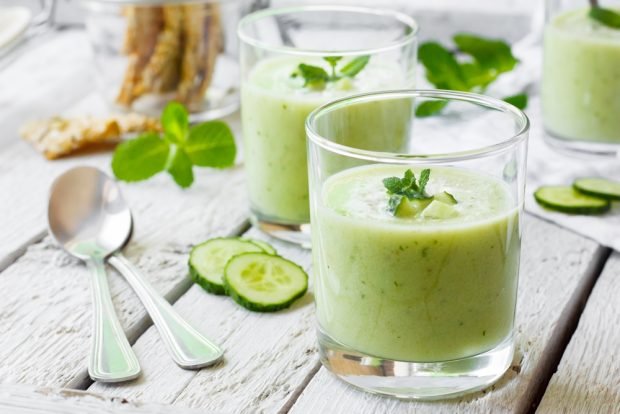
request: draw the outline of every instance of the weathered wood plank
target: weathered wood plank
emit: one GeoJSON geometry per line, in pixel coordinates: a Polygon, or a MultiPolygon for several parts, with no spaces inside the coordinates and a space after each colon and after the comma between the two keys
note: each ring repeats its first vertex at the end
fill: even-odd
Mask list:
{"type": "Polygon", "coordinates": [[[465,412],[487,413],[520,412],[520,405],[528,399],[528,387],[542,371],[546,370],[547,344],[553,339],[554,329],[593,258],[598,246],[591,241],[530,216],[526,216],[525,223],[516,327],[517,349],[513,365],[504,377],[488,391],[482,392],[460,399],[436,403],[408,402],[380,397],[358,391],[335,378],[323,367],[312,380],[292,408],[291,413],[319,412],[392,413],[418,412],[447,413],[465,412]]]}
{"type": "Polygon", "coordinates": [[[118,413],[135,414],[162,414],[166,413],[183,414],[198,414],[199,411],[177,407],[164,406],[150,403],[134,403],[123,398],[107,397],[88,392],[65,389],[38,388],[22,385],[0,385],[0,412],[11,414],[66,414],[70,413],[79,414],[87,413],[92,414],[114,414],[118,413]]]}
{"type": "Polygon", "coordinates": [[[615,253],[607,263],[590,296],[577,328],[564,354],[557,371],[552,378],[537,411],[539,413],[607,413],[620,412],[620,358],[617,353],[620,342],[620,253],[615,253]]]}
{"type": "MultiPolygon", "coordinates": [[[[88,391],[109,396],[122,396],[129,399],[203,408],[213,412],[276,412],[286,405],[289,399],[296,396],[307,381],[307,376],[313,374],[318,362],[315,345],[313,295],[309,293],[287,310],[269,314],[253,313],[242,308],[227,297],[208,294],[195,285],[174,306],[205,332],[210,332],[215,340],[223,346],[225,353],[223,363],[198,371],[185,371],[175,366],[166,353],[155,327],[150,328],[134,345],[134,349],[143,366],[143,376],[136,381],[125,384],[93,384],[88,391]]],[[[309,269],[311,260],[310,252],[285,243],[270,240],[282,255],[309,269]]],[[[265,238],[255,230],[250,230],[247,236],[265,238]]]]}
{"type": "MultiPolygon", "coordinates": [[[[85,267],[56,248],[49,237],[27,248],[25,253],[0,274],[0,289],[3,299],[0,305],[0,383],[27,383],[46,386],[77,387],[88,381],[85,369],[91,325],[91,304],[85,267]]],[[[185,261],[190,244],[210,236],[237,233],[245,223],[247,206],[241,168],[223,171],[199,171],[197,181],[191,189],[182,192],[165,176],[137,185],[122,185],[124,195],[132,209],[135,222],[133,240],[126,252],[128,257],[140,267],[147,278],[159,292],[177,297],[190,286],[185,261]]],[[[109,279],[114,303],[122,323],[131,341],[135,340],[150,324],[140,303],[126,283],[117,275],[111,274],[109,279]]],[[[48,173],[33,167],[32,176],[48,173]]],[[[26,173],[20,167],[16,167],[16,174],[26,173]]]]}

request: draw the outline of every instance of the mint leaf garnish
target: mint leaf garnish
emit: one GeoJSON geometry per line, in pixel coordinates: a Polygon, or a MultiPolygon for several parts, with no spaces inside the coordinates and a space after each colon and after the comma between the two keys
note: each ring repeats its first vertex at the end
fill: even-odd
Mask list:
{"type": "Polygon", "coordinates": [[[290,76],[294,78],[301,76],[304,80],[303,86],[315,89],[323,89],[327,82],[334,82],[339,80],[343,77],[353,78],[364,69],[370,60],[370,56],[362,56],[352,59],[339,70],[340,75],[337,74],[337,64],[342,60],[342,56],[327,56],[323,58],[330,65],[331,73],[329,75],[324,68],[303,63],[299,64],[296,70],[290,76]]]}
{"type": "Polygon", "coordinates": [[[304,86],[316,87],[320,87],[324,86],[325,82],[329,81],[329,76],[327,72],[321,67],[304,64],[303,63],[298,66],[299,73],[304,79],[304,86]]]}
{"type": "Polygon", "coordinates": [[[504,101],[511,104],[520,109],[524,109],[527,105],[528,101],[528,97],[525,93],[521,93],[519,94],[518,94],[503,98],[504,101]]]}
{"type": "Polygon", "coordinates": [[[608,27],[616,29],[620,29],[620,13],[614,11],[609,9],[596,6],[590,9],[589,14],[590,17],[608,27]]]}
{"type": "Polygon", "coordinates": [[[190,131],[185,148],[188,155],[194,165],[204,167],[226,168],[232,166],[234,162],[236,154],[236,147],[233,134],[228,125],[220,121],[213,121],[193,127],[190,131]]]}
{"type": "Polygon", "coordinates": [[[331,68],[331,78],[337,78],[336,71],[337,62],[343,58],[340,56],[327,56],[329,57],[324,57],[323,59],[328,62],[331,68]]]}
{"type": "Polygon", "coordinates": [[[434,115],[439,112],[447,105],[448,101],[442,100],[435,100],[431,101],[427,101],[423,102],[416,107],[415,115],[418,117],[426,117],[434,115]]]}
{"type": "Polygon", "coordinates": [[[129,182],[139,181],[147,179],[162,171],[165,167],[168,158],[169,150],[169,144],[161,138],[158,134],[152,133],[146,133],[134,139],[126,141],[118,145],[114,153],[111,166],[116,177],[121,180],[129,182]]]}
{"type": "Polygon", "coordinates": [[[416,179],[415,175],[411,169],[408,169],[404,174],[403,178],[393,177],[384,178],[383,183],[389,196],[388,205],[388,211],[393,214],[394,214],[405,196],[409,200],[419,199],[417,200],[423,200],[431,198],[426,192],[425,189],[430,177],[430,169],[425,169],[421,171],[419,180],[416,179]]]}
{"type": "Polygon", "coordinates": [[[170,164],[167,169],[168,172],[179,186],[183,188],[187,188],[193,183],[194,179],[192,168],[192,163],[186,152],[181,148],[176,145],[173,149],[173,154],[170,160],[170,164]]]}
{"type": "Polygon", "coordinates": [[[368,63],[371,56],[365,55],[353,59],[346,64],[345,66],[340,69],[340,73],[345,76],[353,78],[354,77],[365,68],[368,63]]]}
{"type": "Polygon", "coordinates": [[[180,104],[176,102],[170,102],[164,109],[161,116],[161,123],[166,136],[172,143],[179,143],[183,142],[188,131],[189,122],[188,118],[188,114],[185,108],[180,104]]]}
{"type": "Polygon", "coordinates": [[[169,103],[162,113],[161,122],[164,130],[163,134],[147,133],[126,141],[117,146],[112,158],[112,169],[117,179],[130,182],[145,180],[163,171],[167,171],[178,185],[184,188],[190,187],[194,180],[192,166],[223,168],[233,166],[236,153],[236,144],[231,130],[224,122],[218,121],[206,122],[190,128],[186,109],[178,103],[169,103]]]}
{"type": "MultiPolygon", "coordinates": [[[[431,41],[422,44],[419,49],[419,58],[426,70],[426,76],[429,82],[439,89],[445,89],[481,93],[502,74],[513,70],[518,63],[518,59],[513,55],[509,44],[500,39],[486,39],[469,33],[460,33],[453,36],[453,40],[458,50],[452,51],[437,42],[431,41]]],[[[430,101],[421,103],[416,109],[416,115],[420,117],[431,116],[440,112],[447,104],[440,101],[430,101]]],[[[515,96],[515,102],[524,106],[519,106],[522,110],[527,103],[527,98],[523,99],[520,94],[515,96]]]]}

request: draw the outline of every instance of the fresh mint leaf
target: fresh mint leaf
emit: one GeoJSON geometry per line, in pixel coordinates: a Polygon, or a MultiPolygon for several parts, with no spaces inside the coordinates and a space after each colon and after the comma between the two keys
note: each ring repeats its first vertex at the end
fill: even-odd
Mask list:
{"type": "MultiPolygon", "coordinates": [[[[410,200],[417,199],[427,199],[431,197],[426,194],[425,189],[430,177],[430,169],[424,169],[420,174],[420,179],[417,181],[415,175],[411,169],[406,170],[402,179],[395,177],[388,177],[383,180],[384,187],[386,188],[388,193],[391,196],[397,195],[406,197],[410,200]]],[[[390,203],[395,202],[390,197],[390,203]]]]}
{"type": "Polygon", "coordinates": [[[452,53],[440,44],[436,42],[426,42],[420,46],[418,53],[419,58],[426,70],[427,79],[438,88],[462,91],[468,91],[469,87],[464,77],[458,62],[452,53]]]}
{"type": "Polygon", "coordinates": [[[453,39],[459,50],[464,53],[468,54],[484,69],[489,70],[498,75],[513,70],[518,61],[513,55],[511,51],[510,45],[502,40],[492,39],[487,39],[471,34],[462,33],[454,35],[453,39]]]}
{"type": "Polygon", "coordinates": [[[434,115],[438,113],[448,105],[448,101],[442,100],[435,100],[431,101],[426,101],[419,104],[416,108],[415,115],[418,117],[428,117],[434,115]]]}
{"type": "Polygon", "coordinates": [[[236,147],[233,134],[226,123],[219,121],[209,121],[191,128],[187,141],[184,148],[188,155],[194,165],[205,167],[225,168],[233,165],[236,154],[236,147]]]}
{"type": "Polygon", "coordinates": [[[189,128],[189,120],[187,111],[184,106],[176,102],[169,102],[163,110],[161,117],[161,122],[166,138],[173,143],[179,144],[184,142],[189,128]]]}
{"type": "Polygon", "coordinates": [[[398,193],[400,192],[402,188],[401,179],[397,177],[389,177],[385,179],[384,178],[383,183],[385,187],[388,191],[390,193],[398,193]]]}
{"type": "Polygon", "coordinates": [[[116,177],[120,180],[129,182],[145,180],[164,170],[167,162],[169,151],[169,144],[154,133],[146,133],[134,139],[126,141],[118,145],[113,155],[111,167],[116,177]]]}
{"type": "Polygon", "coordinates": [[[336,74],[336,69],[337,63],[343,58],[340,56],[328,56],[323,58],[324,60],[328,62],[331,68],[331,74],[330,79],[334,80],[338,78],[336,74]]]}
{"type": "Polygon", "coordinates": [[[524,109],[527,107],[528,101],[528,96],[524,93],[514,95],[503,98],[504,101],[511,104],[520,109],[524,109]]]}
{"type": "Polygon", "coordinates": [[[360,72],[363,70],[370,60],[370,56],[366,55],[360,56],[355,58],[348,62],[345,66],[340,69],[340,73],[345,76],[352,78],[356,76],[360,72]]]}
{"type": "Polygon", "coordinates": [[[183,188],[188,188],[193,183],[194,179],[192,168],[192,162],[185,151],[180,146],[173,146],[171,159],[169,160],[169,164],[167,170],[177,184],[183,188]]]}
{"type": "Polygon", "coordinates": [[[461,70],[468,86],[470,91],[474,90],[476,91],[483,92],[489,84],[493,82],[498,78],[499,74],[494,70],[484,68],[474,61],[472,62],[466,62],[460,63],[461,70]]]}
{"type": "Polygon", "coordinates": [[[599,7],[592,7],[589,12],[589,16],[595,20],[608,27],[616,29],[620,29],[620,13],[614,11],[610,9],[599,7]]]}
{"type": "Polygon", "coordinates": [[[425,188],[430,178],[430,169],[425,169],[421,171],[419,181],[419,192],[426,195],[425,188]]]}
{"type": "Polygon", "coordinates": [[[304,64],[303,63],[298,66],[299,73],[304,79],[304,86],[319,88],[323,87],[325,83],[329,81],[329,76],[327,72],[321,67],[304,64]]]}

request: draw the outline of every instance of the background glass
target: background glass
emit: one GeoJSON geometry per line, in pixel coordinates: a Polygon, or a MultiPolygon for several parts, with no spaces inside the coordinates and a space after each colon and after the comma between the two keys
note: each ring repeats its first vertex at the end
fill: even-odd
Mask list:
{"type": "MultiPolygon", "coordinates": [[[[546,25],[544,38],[544,56],[542,90],[542,103],[545,128],[547,132],[546,138],[549,143],[558,148],[575,152],[616,156],[620,149],[620,29],[609,28],[588,17],[590,3],[586,0],[547,0],[546,5],[546,25]]],[[[620,0],[606,0],[599,3],[602,7],[611,8],[620,12],[620,0]]]]}
{"type": "Polygon", "coordinates": [[[99,76],[100,89],[108,102],[118,109],[135,111],[158,117],[167,102],[174,100],[183,103],[190,111],[192,121],[221,117],[235,111],[239,104],[238,92],[239,87],[238,43],[235,31],[240,19],[247,9],[248,0],[170,0],[166,1],[122,0],[83,0],[86,7],[86,27],[92,43],[96,68],[99,76]]]}
{"type": "Polygon", "coordinates": [[[242,104],[242,118],[245,164],[253,223],[271,235],[296,242],[308,242],[308,235],[299,232],[308,229],[309,211],[306,154],[305,117],[315,108],[331,100],[358,92],[413,87],[415,77],[417,24],[409,17],[395,11],[349,7],[309,6],[299,8],[271,9],[249,15],[240,22],[238,33],[241,40],[242,104]],[[362,56],[369,56],[369,63],[353,80],[347,79],[328,83],[323,91],[304,87],[302,78],[291,77],[301,63],[328,68],[325,56],[341,56],[340,66],[362,56]]]}
{"type": "Polygon", "coordinates": [[[444,91],[393,91],[360,95],[327,104],[313,112],[307,120],[314,280],[320,354],[323,364],[341,379],[366,390],[407,398],[432,399],[449,397],[486,387],[498,379],[511,364],[513,355],[513,331],[519,263],[528,123],[525,114],[505,102],[479,95],[444,91]],[[422,168],[431,168],[430,195],[446,190],[459,200],[455,207],[433,201],[417,218],[396,218],[387,211],[388,197],[381,180],[390,176],[402,177],[408,167],[419,175],[422,168]],[[423,103],[448,104],[439,116],[415,118],[414,108],[423,103]],[[360,147],[352,137],[365,130],[372,131],[360,147]]]}

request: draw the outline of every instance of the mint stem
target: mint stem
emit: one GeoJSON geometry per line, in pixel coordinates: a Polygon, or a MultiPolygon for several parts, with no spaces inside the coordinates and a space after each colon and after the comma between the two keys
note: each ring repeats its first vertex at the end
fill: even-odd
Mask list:
{"type": "Polygon", "coordinates": [[[589,0],[589,2],[592,8],[597,8],[599,7],[598,0],[589,0]]]}

